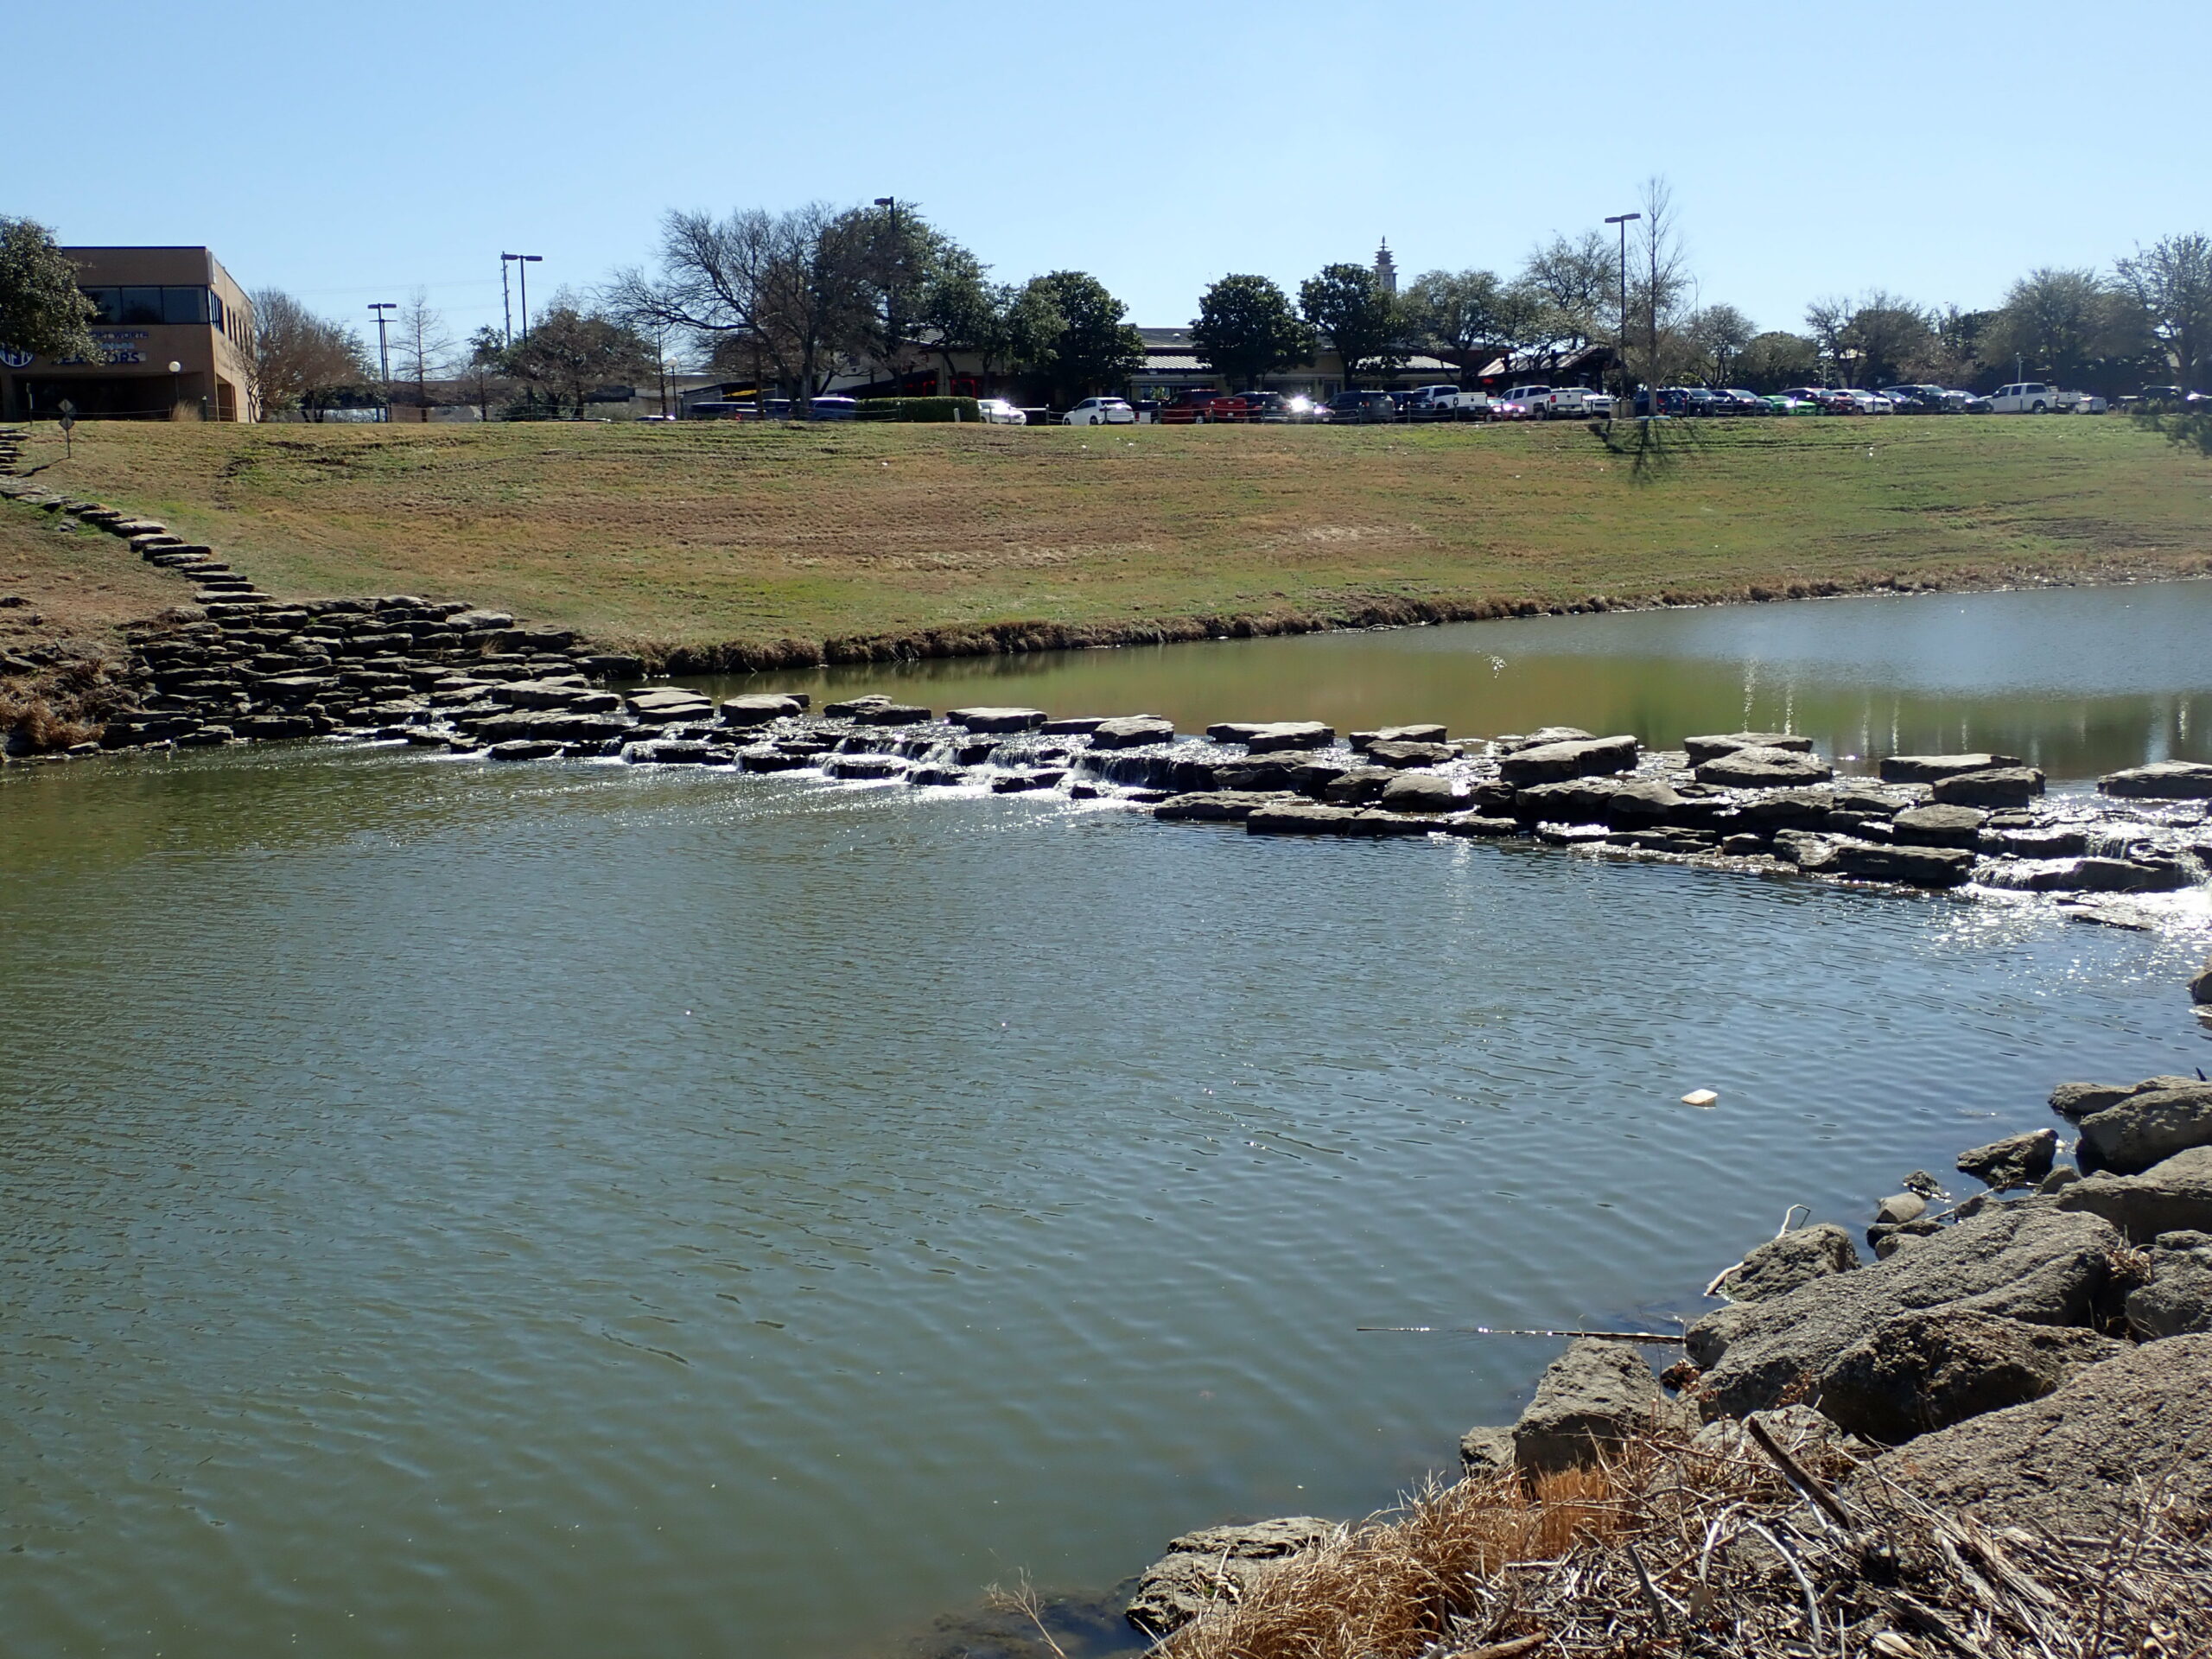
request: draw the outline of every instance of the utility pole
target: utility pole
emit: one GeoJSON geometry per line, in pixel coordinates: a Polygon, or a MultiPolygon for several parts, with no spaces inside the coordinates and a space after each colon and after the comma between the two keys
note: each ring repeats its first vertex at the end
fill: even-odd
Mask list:
{"type": "Polygon", "coordinates": [[[1628,323],[1626,313],[1626,226],[1628,223],[1641,220],[1641,213],[1630,213],[1622,215],[1607,217],[1604,222],[1619,226],[1619,312],[1618,334],[1622,397],[1630,398],[1632,413],[1632,397],[1626,365],[1625,348],[1628,323]]]}
{"type": "Polygon", "coordinates": [[[388,311],[397,308],[397,302],[373,302],[368,307],[376,315],[379,340],[380,374],[383,394],[383,422],[390,424],[390,380],[386,329],[388,311]]]}
{"type": "Polygon", "coordinates": [[[509,264],[518,257],[503,251],[500,257],[502,270],[503,319],[503,338],[505,345],[511,347],[513,342],[512,317],[508,270],[509,264]]]}

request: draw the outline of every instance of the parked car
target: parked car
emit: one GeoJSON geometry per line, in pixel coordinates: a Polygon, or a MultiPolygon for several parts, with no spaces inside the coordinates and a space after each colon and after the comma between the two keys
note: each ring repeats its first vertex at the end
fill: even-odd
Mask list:
{"type": "Polygon", "coordinates": [[[1573,386],[1556,387],[1542,385],[1531,385],[1510,388],[1503,394],[1508,400],[1525,404],[1535,418],[1571,417],[1599,412],[1611,413],[1611,399],[1604,394],[1573,386]],[[1602,410],[1592,406],[1593,397],[1602,402],[1602,410]]]}
{"type": "Polygon", "coordinates": [[[1283,393],[1262,391],[1255,391],[1238,394],[1244,409],[1243,417],[1246,421],[1264,423],[1281,423],[1292,418],[1289,409],[1290,399],[1283,393]]]}
{"type": "Polygon", "coordinates": [[[810,421],[849,421],[857,419],[859,412],[859,400],[849,397],[832,395],[817,396],[807,402],[806,418],[810,421]]]}
{"type": "Polygon", "coordinates": [[[1093,397],[1083,400],[1061,416],[1061,423],[1071,426],[1136,423],[1136,410],[1125,400],[1117,397],[1093,397]]]}
{"type": "Polygon", "coordinates": [[[2057,409],[2057,392],[2047,384],[2022,382],[1999,387],[1990,399],[1994,413],[2044,414],[2057,409]]]}
{"type": "Polygon", "coordinates": [[[1487,394],[1478,391],[1470,391],[1452,385],[1433,385],[1418,388],[1403,397],[1401,406],[1407,418],[1418,421],[1480,419],[1490,400],[1487,394]]]}
{"type": "Polygon", "coordinates": [[[1340,393],[1328,402],[1329,418],[1333,422],[1387,423],[1398,419],[1398,409],[1395,402],[1389,392],[1378,390],[1351,390],[1340,393]]]}
{"type": "Polygon", "coordinates": [[[1713,393],[1713,406],[1709,412],[1717,415],[1737,416],[1767,416],[1774,412],[1763,397],[1742,388],[1716,389],[1713,393]]]}
{"type": "Polygon", "coordinates": [[[1580,413],[1586,416],[1611,416],[1616,403],[1613,395],[1608,392],[1592,390],[1582,392],[1580,399],[1580,413]]]}
{"type": "MultiPolygon", "coordinates": [[[[1691,413],[1690,403],[1685,389],[1678,387],[1661,387],[1657,394],[1657,412],[1663,416],[1678,416],[1691,413]]],[[[1634,395],[1633,411],[1639,417],[1651,414],[1652,396],[1649,388],[1638,390],[1634,395]]]]}
{"type": "Polygon", "coordinates": [[[1285,397],[1282,404],[1283,419],[1294,423],[1306,423],[1324,422],[1331,418],[1325,404],[1305,394],[1293,394],[1285,397]]]}
{"type": "Polygon", "coordinates": [[[1767,395],[1764,399],[1770,414],[1787,416],[1815,416],[1821,412],[1821,406],[1817,401],[1796,392],[1783,391],[1767,395]]]}
{"type": "Polygon", "coordinates": [[[2106,412],[2107,406],[2107,400],[2101,396],[2078,391],[2061,391],[2057,396],[2057,406],[2061,411],[2079,414],[2101,414],[2106,412]]]}
{"type": "Polygon", "coordinates": [[[1525,421],[1534,417],[1534,412],[1528,404],[1509,397],[1493,397],[1489,401],[1485,412],[1485,418],[1491,421],[1525,421]]]}
{"type": "Polygon", "coordinates": [[[1162,424],[1186,424],[1205,423],[1210,420],[1233,418],[1242,407],[1231,394],[1212,388],[1188,388],[1177,392],[1160,406],[1157,419],[1162,424]]]}
{"type": "Polygon", "coordinates": [[[1022,410],[1003,398],[978,398],[978,408],[982,420],[988,423],[1027,425],[1027,416],[1022,410]]]}
{"type": "Polygon", "coordinates": [[[1913,384],[1880,388],[1879,395],[1890,400],[1897,413],[1951,413],[1944,389],[1937,385],[1913,384]]]}

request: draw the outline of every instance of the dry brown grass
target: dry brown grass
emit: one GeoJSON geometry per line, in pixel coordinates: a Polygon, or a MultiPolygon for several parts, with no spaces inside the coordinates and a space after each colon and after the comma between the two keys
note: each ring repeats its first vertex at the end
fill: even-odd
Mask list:
{"type": "Polygon", "coordinates": [[[1424,1490],[1397,1512],[1346,1530],[1160,1645],[1167,1659],[1417,1659],[1426,1655],[1624,1659],[1634,1655],[1926,1659],[1953,1653],[1983,1659],[2182,1659],[2212,1653],[2212,1547],[2200,1518],[2178,1514],[2152,1490],[2142,1493],[2132,1535],[2107,1541],[1985,1526],[1885,1483],[1846,1500],[1830,1491],[1842,1460],[1808,1459],[1810,1478],[1843,1519],[1834,1522],[1756,1450],[1729,1456],[1652,1438],[1630,1445],[1611,1466],[1548,1478],[1529,1489],[1510,1474],[1424,1490]]]}
{"type": "Polygon", "coordinates": [[[2121,421],[2060,419],[1722,422],[1678,435],[1660,466],[1645,465],[1580,427],[993,429],[914,426],[269,427],[145,423],[80,428],[71,460],[51,427],[37,427],[23,454],[42,484],[146,513],[214,546],[271,592],[289,595],[407,591],[496,605],[603,639],[703,654],[736,645],[733,665],[1027,646],[1489,614],[1517,610],[2028,579],[2198,571],[2212,556],[2202,505],[2212,463],[2121,421]]]}

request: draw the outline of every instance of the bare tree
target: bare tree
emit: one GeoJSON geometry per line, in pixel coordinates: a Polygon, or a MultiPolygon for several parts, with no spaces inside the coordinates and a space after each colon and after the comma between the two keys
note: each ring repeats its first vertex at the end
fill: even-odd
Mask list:
{"type": "Polygon", "coordinates": [[[454,341],[441,313],[430,305],[427,289],[417,286],[397,315],[391,348],[403,379],[415,382],[416,407],[427,410],[429,401],[428,389],[429,379],[444,378],[450,371],[454,341]]]}
{"type": "Polygon", "coordinates": [[[694,335],[715,361],[727,361],[731,341],[789,391],[810,398],[865,346],[882,321],[870,279],[880,259],[880,230],[866,216],[817,203],[778,214],[757,209],[739,211],[719,221],[705,213],[670,213],[664,220],[658,276],[632,270],[618,274],[607,296],[612,311],[632,327],[672,327],[694,335]]]}
{"type": "Polygon", "coordinates": [[[1645,352],[1644,378],[1647,385],[1658,386],[1688,359],[1693,349],[1681,335],[1678,325],[1694,290],[1670,185],[1662,175],[1646,180],[1640,197],[1642,215],[1631,253],[1635,272],[1630,296],[1631,327],[1623,331],[1633,338],[1635,322],[1642,322],[1645,352]]]}
{"type": "Polygon", "coordinates": [[[253,295],[253,328],[245,343],[247,400],[251,419],[260,420],[294,407],[311,420],[319,421],[341,394],[372,379],[362,340],[351,328],[314,315],[288,293],[266,288],[253,295]]]}

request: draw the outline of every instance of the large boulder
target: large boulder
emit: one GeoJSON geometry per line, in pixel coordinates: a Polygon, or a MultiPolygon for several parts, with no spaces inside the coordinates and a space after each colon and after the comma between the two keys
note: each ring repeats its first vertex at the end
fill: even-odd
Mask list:
{"type": "Polygon", "coordinates": [[[1882,782],[1931,784],[1960,775],[2024,765],[2020,758],[1985,753],[1921,755],[1898,755],[1884,758],[1879,763],[1879,775],[1882,782]]]}
{"type": "Polygon", "coordinates": [[[1462,1472],[1471,1478],[1497,1475],[1514,1467],[1514,1430],[1509,1427],[1476,1427],[1466,1431],[1460,1439],[1459,1448],[1462,1472]]]}
{"type": "Polygon", "coordinates": [[[2069,1185],[2056,1196],[2059,1209],[2101,1217],[2139,1243],[2172,1231],[2212,1230],[2212,1147],[2198,1147],[2170,1157],[2143,1173],[2132,1175],[2095,1173],[2069,1185]]]}
{"type": "Polygon", "coordinates": [[[1381,728],[1373,731],[1352,732],[1346,741],[1354,752],[1364,752],[1369,746],[1376,741],[1408,741],[1440,744],[1447,741],[1447,728],[1441,723],[1425,722],[1381,728]]]}
{"type": "Polygon", "coordinates": [[[1338,804],[1366,804],[1378,799],[1394,779],[1400,775],[1391,769],[1379,766],[1354,766],[1338,773],[1323,786],[1323,797],[1328,803],[1338,804]]]}
{"type": "Polygon", "coordinates": [[[1334,1533],[1335,1524],[1312,1516],[1279,1518],[1248,1525],[1205,1528],[1171,1540],[1168,1554],[1145,1570],[1124,1614],[1132,1624],[1154,1637],[1163,1637],[1214,1611],[1235,1604],[1282,1567],[1287,1560],[1315,1547],[1334,1533]]]}
{"type": "Polygon", "coordinates": [[[2124,1175],[2139,1173],[2174,1154],[2197,1147],[2212,1146],[2212,1084],[2191,1080],[2169,1087],[2137,1090],[2126,1097],[2081,1119],[2084,1170],[2097,1168],[2124,1175]]]}
{"type": "Polygon", "coordinates": [[[1577,1338],[1542,1374],[1534,1398],[1513,1429],[1515,1463],[1526,1472],[1551,1472],[1587,1464],[1677,1413],[1643,1357],[1630,1344],[1593,1338],[1577,1338]]]}
{"type": "Polygon", "coordinates": [[[1857,1268],[1861,1264],[1856,1246],[1848,1231],[1833,1224],[1818,1224],[1783,1233],[1753,1249],[1719,1281],[1719,1288],[1732,1301],[1748,1302],[1775,1298],[1815,1280],[1857,1268]]]}
{"type": "Polygon", "coordinates": [[[2132,1086],[2091,1082],[2074,1082],[2058,1084],[2048,1100],[2051,1111],[2070,1122],[2079,1122],[2082,1118],[2101,1110],[2136,1091],[2132,1086]]]}
{"type": "Polygon", "coordinates": [[[1185,793],[1158,804],[1154,810],[1154,817],[1164,821],[1217,822],[1242,822],[1261,807],[1286,804],[1297,798],[1287,794],[1238,791],[1185,793]]]}
{"type": "Polygon", "coordinates": [[[1446,744],[1394,739],[1375,741],[1367,746],[1364,753],[1370,764],[1396,769],[1428,766],[1443,764],[1459,758],[1459,751],[1446,744]]]}
{"type": "Polygon", "coordinates": [[[1810,738],[1787,734],[1741,732],[1729,734],[1690,736],[1684,739],[1681,746],[1693,766],[1747,748],[1764,748],[1810,753],[1810,738]]]}
{"type": "Polygon", "coordinates": [[[2212,764],[2164,761],[2116,772],[2100,779],[2099,787],[2103,793],[2115,797],[2158,799],[2212,799],[2212,764]]]}
{"type": "Polygon", "coordinates": [[[1937,804],[1991,809],[2024,807],[2045,791],[2045,776],[2039,769],[2013,766],[1956,775],[1935,781],[1930,793],[1937,804]]]}
{"type": "Polygon", "coordinates": [[[1963,849],[1936,847],[1884,846],[1851,842],[1835,843],[1832,857],[1819,867],[1852,879],[1935,887],[1959,887],[1970,880],[1974,872],[1974,855],[1963,849]]]}
{"type": "Polygon", "coordinates": [[[725,700],[720,707],[723,723],[734,727],[750,727],[767,724],[778,719],[796,716],[803,711],[803,705],[796,697],[779,694],[748,694],[725,700]]]}
{"type": "Polygon", "coordinates": [[[980,706],[947,710],[946,721],[977,734],[1006,734],[1034,731],[1044,726],[1047,716],[1044,711],[1029,708],[999,706],[980,706]]]}
{"type": "Polygon", "coordinates": [[[1789,788],[1827,781],[1834,776],[1832,766],[1809,754],[1773,747],[1746,747],[1732,751],[1694,766],[1694,776],[1700,783],[1738,788],[1789,788]]]}
{"type": "Polygon", "coordinates": [[[1707,1415],[1743,1413],[1775,1405],[1808,1383],[1816,1390],[1832,1365],[1878,1324],[1908,1311],[1951,1305],[2047,1325],[2089,1325],[2118,1309],[2113,1255],[2121,1243],[2116,1229],[2095,1216],[2055,1212],[2047,1199],[2031,1199],[1967,1219],[1870,1267],[1815,1280],[1774,1299],[1731,1306],[1700,1319],[1688,1332],[1688,1356],[1706,1370],[1700,1397],[1707,1415]]]}
{"type": "Polygon", "coordinates": [[[1257,753],[1288,750],[1308,750],[1327,747],[1336,741],[1334,729],[1319,721],[1284,721],[1247,727],[1242,740],[1249,753],[1257,753]]]}
{"type": "Polygon", "coordinates": [[[1926,804],[1910,807],[1895,814],[1890,822],[1892,840],[1904,844],[1974,849],[1988,815],[1974,807],[1957,804],[1926,804]]]}
{"type": "Polygon", "coordinates": [[[1408,772],[1395,775],[1380,794],[1376,803],[1382,810],[1398,813],[1438,814],[1457,811],[1466,804],[1458,794],[1452,779],[1437,772],[1408,772]]]}
{"type": "Polygon", "coordinates": [[[2150,1281],[2130,1294],[2125,1306],[2130,1328],[2139,1339],[2149,1341],[2182,1334],[2212,1333],[2212,1232],[2181,1231],[2159,1235],[2150,1251],[2150,1281]]]}
{"type": "Polygon", "coordinates": [[[1155,715],[1126,715],[1116,720],[1102,720],[1090,731],[1090,747],[1095,749],[1136,749],[1150,743],[1173,743],[1175,740],[1175,722],[1155,715]]]}
{"type": "Polygon", "coordinates": [[[2189,988],[2194,1003],[2200,1005],[2212,1005],[2212,956],[2209,956],[2200,971],[2189,982],[2189,988]]]}
{"type": "Polygon", "coordinates": [[[1294,800],[1275,802],[1255,808],[1244,819],[1248,833],[1265,835],[1344,835],[1349,833],[1351,822],[1359,815],[1357,809],[1294,800]]]}
{"type": "Polygon", "coordinates": [[[2084,1329],[2043,1325],[1953,1306],[1908,1310],[1880,1323],[1835,1358],[1821,1375],[1819,1409],[1841,1427],[1868,1440],[1893,1444],[1975,1416],[2049,1395],[2072,1372],[2113,1357],[2125,1344],[2084,1329]]]}
{"type": "Polygon", "coordinates": [[[1997,1191],[2035,1185],[2051,1172],[2058,1147],[2057,1131],[2048,1128],[1999,1140],[1959,1154],[1955,1167],[1997,1191]]]}
{"type": "Polygon", "coordinates": [[[1518,749],[1504,756],[1499,764],[1502,781],[1516,788],[1580,777],[1612,774],[1634,769],[1640,748],[1634,736],[1622,736],[1554,742],[1518,749]]]}
{"type": "Polygon", "coordinates": [[[2212,1336],[2190,1335],[2138,1346],[2075,1374],[2054,1392],[2038,1400],[1977,1417],[1885,1453],[1854,1478],[1850,1490],[1876,1502],[1884,1484],[1894,1484],[1941,1506],[1964,1509],[1986,1526],[2016,1525],[2117,1539],[2133,1535],[2143,1479],[2163,1479],[2166,1493],[2189,1510],[2212,1509],[2212,1336]]]}

